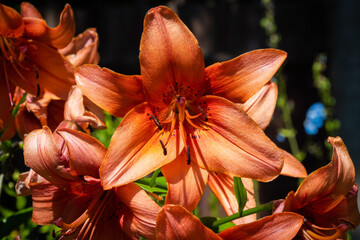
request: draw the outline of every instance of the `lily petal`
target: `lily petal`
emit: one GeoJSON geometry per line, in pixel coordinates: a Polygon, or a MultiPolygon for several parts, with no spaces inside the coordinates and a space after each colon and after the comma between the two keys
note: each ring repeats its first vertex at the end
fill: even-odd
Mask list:
{"type": "Polygon", "coordinates": [[[173,239],[184,240],[192,240],[205,239],[210,240],[214,239],[217,240],[222,239],[211,230],[203,225],[200,220],[189,212],[184,208],[180,206],[176,205],[164,205],[158,215],[156,222],[156,239],[159,240],[173,239]]]}
{"type": "Polygon", "coordinates": [[[167,135],[162,136],[150,115],[152,110],[148,103],[143,103],[132,109],[123,119],[114,133],[111,140],[108,152],[100,168],[100,176],[104,190],[106,190],[132,182],[152,172],[175,159],[181,152],[184,148],[184,144],[180,140],[180,135],[178,130],[175,131],[175,137],[171,137],[166,148],[171,149],[165,156],[160,140],[161,136],[166,139],[167,135]]]}
{"type": "Polygon", "coordinates": [[[255,50],[241,55],[236,58],[226,62],[216,63],[206,68],[205,73],[205,77],[208,81],[209,87],[209,93],[223,97],[235,103],[244,103],[269,81],[276,72],[286,58],[287,54],[281,50],[271,49],[261,49],[259,50],[255,50]]]}
{"type": "Polygon", "coordinates": [[[340,137],[333,138],[329,136],[328,141],[333,147],[333,156],[331,162],[327,165],[311,173],[300,185],[294,196],[293,204],[292,208],[295,210],[300,208],[306,204],[330,194],[333,199],[332,203],[323,208],[323,212],[327,212],[337,205],[341,201],[342,201],[353,186],[355,182],[355,168],[345,145],[340,137]]]}
{"type": "Polygon", "coordinates": [[[205,84],[204,77],[204,59],[200,48],[196,39],[189,29],[184,24],[172,10],[164,6],[160,6],[155,8],[150,9],[145,17],[144,24],[144,28],[140,45],[140,55],[139,55],[142,79],[145,94],[148,102],[155,106],[166,106],[173,97],[174,92],[180,89],[186,99],[191,100],[195,99],[201,95],[205,84]]]}
{"type": "Polygon", "coordinates": [[[172,204],[181,205],[189,211],[193,211],[198,204],[205,189],[208,177],[208,172],[200,168],[196,164],[192,163],[189,165],[186,164],[187,158],[185,150],[175,160],[161,168],[161,171],[165,178],[167,183],[168,189],[167,196],[166,194],[165,204],[172,204]]]}
{"type": "MultiPolygon", "coordinates": [[[[237,213],[239,210],[239,206],[234,191],[234,187],[233,178],[227,174],[211,172],[209,175],[209,186],[212,191],[219,201],[223,207],[227,215],[231,215],[237,213]]],[[[247,192],[247,201],[245,205],[244,210],[256,207],[256,204],[254,194],[254,188],[252,180],[246,178],[242,178],[242,181],[247,192]]],[[[252,222],[256,220],[256,213],[248,216],[231,221],[237,225],[252,222]]]]}
{"type": "Polygon", "coordinates": [[[98,35],[95,28],[89,28],[84,32],[76,37],[64,48],[58,50],[62,55],[67,57],[68,60],[76,67],[80,66],[84,64],[98,64],[100,58],[98,52],[97,53],[98,47],[98,35]]]}
{"type": "Polygon", "coordinates": [[[280,174],[282,175],[299,178],[303,178],[307,177],[307,172],[305,168],[301,163],[299,160],[298,160],[292,155],[284,150],[282,150],[284,157],[284,164],[280,174]]]}
{"type": "Polygon", "coordinates": [[[62,187],[67,186],[67,182],[75,179],[75,177],[72,177],[70,173],[64,166],[63,157],[61,152],[56,144],[53,136],[50,129],[44,126],[43,129],[38,129],[33,131],[26,136],[24,140],[24,156],[25,164],[31,168],[37,173],[46,179],[53,184],[58,187],[62,187]]]}
{"type": "Polygon", "coordinates": [[[263,131],[269,124],[273,115],[276,105],[277,100],[278,90],[276,83],[270,81],[262,87],[259,91],[250,98],[243,104],[238,104],[258,125],[263,131]]]}
{"type": "Polygon", "coordinates": [[[100,67],[96,65],[84,65],[76,69],[75,78],[76,82],[82,91],[90,100],[116,117],[122,117],[131,109],[140,103],[145,101],[145,99],[142,90],[141,77],[137,75],[128,76],[116,73],[108,69],[100,67]]]}
{"type": "Polygon", "coordinates": [[[80,175],[91,176],[95,178],[99,178],[99,169],[102,161],[105,156],[107,150],[105,146],[97,139],[86,134],[72,129],[61,129],[56,131],[64,138],[69,154],[69,162],[72,175],[80,175]]]}
{"type": "Polygon", "coordinates": [[[20,6],[20,10],[22,18],[23,17],[31,17],[36,18],[43,19],[41,14],[38,11],[31,3],[27,2],[22,2],[20,6]]]}
{"type": "MultiPolygon", "coordinates": [[[[0,102],[2,103],[0,109],[0,131],[2,131],[5,127],[9,125],[9,126],[4,133],[4,135],[0,138],[1,142],[3,140],[9,139],[14,136],[15,132],[15,127],[13,122],[11,113],[12,107],[10,103],[9,94],[8,89],[4,86],[3,85],[0,89],[0,102]]],[[[11,86],[12,90],[13,89],[15,87],[11,86]]]]}
{"type": "Polygon", "coordinates": [[[300,229],[303,223],[303,217],[295,213],[280,213],[262,218],[260,220],[250,223],[231,227],[219,233],[219,236],[226,240],[236,239],[259,240],[257,239],[267,240],[271,240],[275,239],[280,240],[284,240],[293,239],[296,235],[300,229]]]}
{"type": "Polygon", "coordinates": [[[14,9],[10,7],[0,4],[0,36],[9,37],[18,37],[22,35],[24,30],[24,26],[22,18],[20,14],[14,9]]]}
{"type": "Polygon", "coordinates": [[[56,48],[64,48],[72,39],[75,33],[75,23],[73,10],[69,4],[66,4],[65,7],[60,16],[60,21],[57,27],[51,29],[44,20],[39,18],[29,17],[24,17],[23,19],[25,28],[24,30],[24,34],[26,38],[37,40],[45,43],[56,48]]]}
{"type": "Polygon", "coordinates": [[[209,119],[207,123],[211,129],[198,132],[199,137],[190,139],[192,147],[190,147],[191,151],[191,156],[194,156],[194,161],[201,167],[210,171],[225,173],[234,176],[249,178],[262,181],[269,181],[278,176],[283,166],[283,154],[276,146],[263,132],[251,118],[233,103],[223,98],[214,96],[206,96],[199,99],[196,105],[205,104],[204,108],[209,119]]]}
{"type": "Polygon", "coordinates": [[[132,233],[137,233],[146,238],[151,239],[155,239],[155,231],[156,217],[160,211],[160,207],[138,186],[134,183],[131,183],[114,189],[118,198],[128,207],[132,215],[125,215],[123,220],[125,225],[128,225],[123,227],[130,227],[132,233]]]}

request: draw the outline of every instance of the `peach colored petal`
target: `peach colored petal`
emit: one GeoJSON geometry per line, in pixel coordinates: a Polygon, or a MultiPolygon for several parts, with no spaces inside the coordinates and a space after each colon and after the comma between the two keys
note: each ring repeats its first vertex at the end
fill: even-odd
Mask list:
{"type": "Polygon", "coordinates": [[[237,103],[244,103],[262,87],[267,83],[276,72],[286,58],[287,54],[281,50],[271,49],[261,49],[259,50],[255,50],[241,55],[236,58],[226,62],[216,63],[206,68],[205,75],[209,85],[208,93],[209,93],[223,97],[237,103]]]}
{"type": "Polygon", "coordinates": [[[68,181],[75,180],[71,175],[65,164],[63,155],[56,144],[50,129],[46,127],[42,129],[35,130],[27,135],[24,140],[24,156],[25,164],[33,169],[37,173],[46,179],[50,182],[58,187],[63,187],[68,185],[68,181]]]}
{"type": "Polygon", "coordinates": [[[283,149],[284,159],[284,165],[282,169],[280,174],[283,175],[287,176],[300,178],[304,178],[307,176],[307,172],[305,168],[301,163],[299,160],[298,160],[292,155],[284,150],[283,149]]]}
{"type": "Polygon", "coordinates": [[[56,131],[64,138],[69,154],[69,162],[72,175],[80,175],[91,176],[95,178],[99,178],[99,169],[102,161],[105,156],[107,150],[105,146],[97,139],[86,134],[72,129],[60,129],[56,131]]]}
{"type": "Polygon", "coordinates": [[[24,30],[24,34],[26,38],[37,40],[45,43],[56,48],[64,48],[72,39],[74,35],[75,31],[75,24],[73,11],[70,5],[66,4],[60,16],[60,21],[57,27],[51,29],[44,20],[39,18],[29,17],[23,17],[24,25],[25,29],[24,30]]]}
{"type": "Polygon", "coordinates": [[[69,61],[76,67],[80,66],[84,64],[98,64],[99,60],[99,55],[97,51],[98,49],[98,35],[95,28],[90,28],[80,34],[76,37],[64,48],[59,50],[62,55],[66,56],[69,61]]]}
{"type": "Polygon", "coordinates": [[[22,2],[20,6],[21,14],[22,17],[31,17],[36,18],[43,19],[41,15],[38,11],[31,3],[27,2],[22,2]]]}
{"type": "Polygon", "coordinates": [[[130,228],[133,233],[137,233],[146,238],[151,239],[155,239],[155,230],[156,218],[161,208],[138,186],[134,183],[131,183],[114,189],[118,198],[128,207],[131,212],[132,216],[124,216],[124,222],[129,221],[130,223],[130,228]]]}
{"type": "Polygon", "coordinates": [[[250,98],[243,104],[238,104],[259,126],[263,130],[268,126],[270,122],[274,112],[276,106],[278,91],[276,83],[272,82],[269,82],[263,86],[259,91],[250,98]]]}
{"type": "Polygon", "coordinates": [[[278,213],[262,218],[261,219],[251,223],[235,226],[227,229],[219,233],[219,236],[226,240],[236,239],[259,240],[259,239],[266,240],[286,240],[293,239],[296,235],[300,229],[303,223],[303,217],[295,213],[278,213]]]}
{"type": "MultiPolygon", "coordinates": [[[[239,212],[239,206],[234,191],[234,186],[233,177],[226,174],[220,173],[211,172],[209,175],[209,186],[212,191],[219,201],[224,209],[227,215],[231,215],[239,212]]],[[[245,205],[244,210],[256,207],[256,204],[254,194],[254,188],[252,180],[245,178],[241,178],[247,192],[247,201],[245,205]]],[[[231,221],[237,225],[252,222],[256,220],[256,213],[248,216],[231,221]]]]}
{"type": "Polygon", "coordinates": [[[14,9],[10,7],[0,4],[0,36],[9,37],[19,37],[23,34],[24,28],[24,26],[22,18],[20,14],[14,9]]]}
{"type": "Polygon", "coordinates": [[[175,239],[182,240],[196,240],[203,239],[210,240],[215,239],[217,240],[222,239],[211,230],[203,225],[200,220],[189,212],[184,208],[180,206],[176,205],[164,205],[158,215],[156,222],[156,239],[159,240],[175,239]]]}
{"type": "Polygon", "coordinates": [[[164,6],[160,6],[149,10],[145,17],[144,24],[144,28],[140,45],[140,63],[142,80],[146,97],[151,104],[158,107],[165,106],[173,97],[174,92],[180,93],[181,92],[186,99],[191,100],[195,99],[201,95],[204,87],[204,60],[201,50],[195,37],[172,10],[164,6]]]}
{"type": "Polygon", "coordinates": [[[158,128],[151,117],[152,110],[148,103],[143,103],[132,109],[123,119],[114,133],[111,140],[108,152],[100,168],[100,176],[104,189],[108,189],[126,184],[144,176],[152,172],[175,159],[180,154],[184,147],[177,129],[173,134],[176,136],[171,138],[167,146],[168,150],[166,156],[160,142],[160,138],[166,139],[169,133],[167,132],[163,135],[159,132],[158,128]]]}
{"type": "Polygon", "coordinates": [[[340,137],[333,138],[329,136],[328,140],[333,147],[333,156],[331,162],[327,165],[311,173],[301,184],[295,194],[292,208],[295,210],[300,208],[310,202],[321,198],[327,195],[330,195],[334,201],[322,210],[325,212],[329,211],[345,198],[346,195],[355,183],[355,168],[345,145],[340,137]]]}
{"type": "Polygon", "coordinates": [[[168,189],[167,196],[166,194],[165,204],[174,204],[182,206],[189,211],[193,211],[198,204],[203,194],[207,182],[208,176],[208,172],[198,167],[199,166],[191,162],[188,166],[186,162],[187,160],[186,151],[184,150],[175,160],[161,168],[161,171],[165,178],[167,183],[168,189]]]}
{"type": "Polygon", "coordinates": [[[130,110],[138,104],[145,101],[145,99],[142,90],[141,80],[140,76],[135,75],[131,76],[122,75],[105,68],[101,68],[96,65],[85,65],[80,67],[76,71],[75,78],[78,85],[82,91],[90,100],[116,117],[122,117],[130,110]]]}
{"type": "Polygon", "coordinates": [[[208,122],[206,123],[210,129],[197,132],[198,138],[190,138],[191,160],[195,162],[201,167],[210,171],[225,173],[235,176],[255,179],[262,181],[270,181],[279,175],[283,165],[283,153],[276,146],[263,132],[254,121],[233,103],[223,98],[214,96],[206,96],[201,98],[197,101],[197,105],[204,104],[204,108],[208,117],[208,122]]]}

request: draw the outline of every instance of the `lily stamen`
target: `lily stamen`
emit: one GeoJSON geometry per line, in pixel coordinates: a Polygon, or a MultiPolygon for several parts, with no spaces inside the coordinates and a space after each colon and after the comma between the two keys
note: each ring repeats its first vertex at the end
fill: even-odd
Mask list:
{"type": "Polygon", "coordinates": [[[187,146],[187,165],[190,165],[191,161],[190,150],[190,146],[187,146]]]}
{"type": "Polygon", "coordinates": [[[321,227],[316,225],[312,223],[307,220],[305,220],[304,225],[304,229],[303,234],[307,236],[307,237],[311,239],[322,240],[333,240],[337,239],[340,236],[347,231],[348,228],[346,224],[340,224],[339,226],[330,228],[321,227]],[[328,234],[330,233],[325,233],[325,231],[334,231],[336,232],[330,235],[328,234]]]}
{"type": "Polygon", "coordinates": [[[163,142],[161,141],[163,140],[159,140],[161,145],[163,149],[163,153],[165,157],[167,154],[167,150],[163,142]]]}
{"type": "Polygon", "coordinates": [[[155,116],[151,115],[150,116],[153,120],[154,122],[157,126],[159,130],[162,130],[162,127],[159,121],[155,116]]]}
{"type": "Polygon", "coordinates": [[[205,121],[208,121],[208,118],[204,110],[203,111],[203,107],[202,109],[199,105],[198,108],[200,110],[203,115],[205,119],[205,121]]]}

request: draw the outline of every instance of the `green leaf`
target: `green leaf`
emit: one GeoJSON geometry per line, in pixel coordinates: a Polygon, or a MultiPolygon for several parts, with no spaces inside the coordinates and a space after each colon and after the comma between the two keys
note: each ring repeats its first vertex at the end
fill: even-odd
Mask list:
{"type": "Polygon", "coordinates": [[[242,182],[241,178],[237,177],[235,177],[233,178],[234,182],[234,189],[235,195],[237,199],[239,207],[239,212],[241,213],[243,210],[245,206],[247,199],[247,192],[242,182]]]}
{"type": "Polygon", "coordinates": [[[156,183],[157,177],[161,171],[160,168],[156,170],[155,170],[151,178],[149,186],[152,187],[154,187],[156,183]]]}
{"type": "Polygon", "coordinates": [[[6,218],[3,218],[0,223],[0,238],[1,238],[8,235],[14,230],[19,228],[19,224],[20,225],[30,220],[30,219],[32,215],[32,207],[31,207],[19,211],[12,215],[6,218]]]}

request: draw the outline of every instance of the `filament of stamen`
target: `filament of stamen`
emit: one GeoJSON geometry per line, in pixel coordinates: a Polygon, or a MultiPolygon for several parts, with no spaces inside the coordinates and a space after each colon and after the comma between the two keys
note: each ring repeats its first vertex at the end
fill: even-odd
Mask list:
{"type": "Polygon", "coordinates": [[[205,119],[205,121],[208,121],[208,118],[204,110],[199,106],[198,107],[198,108],[201,112],[203,115],[205,119]]]}

